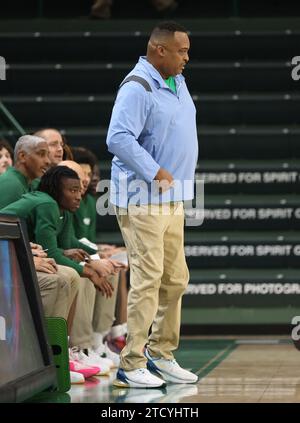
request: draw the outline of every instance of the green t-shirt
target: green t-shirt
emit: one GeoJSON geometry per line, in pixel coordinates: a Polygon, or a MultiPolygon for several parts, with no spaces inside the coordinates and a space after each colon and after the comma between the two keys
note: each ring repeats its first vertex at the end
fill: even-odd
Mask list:
{"type": "Polygon", "coordinates": [[[176,94],[177,90],[176,89],[176,85],[175,78],[172,76],[171,76],[167,79],[165,79],[166,84],[169,86],[172,91],[176,94]]]}

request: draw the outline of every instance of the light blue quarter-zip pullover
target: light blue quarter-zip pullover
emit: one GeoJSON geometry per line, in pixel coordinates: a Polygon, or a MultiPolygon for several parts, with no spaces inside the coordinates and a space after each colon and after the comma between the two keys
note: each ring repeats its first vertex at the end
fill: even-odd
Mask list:
{"type": "Polygon", "coordinates": [[[134,68],[126,77],[134,75],[144,78],[149,84],[152,91],[147,91],[140,83],[133,81],[125,83],[119,90],[113,109],[107,137],[108,150],[115,155],[112,161],[111,188],[110,199],[113,204],[120,207],[127,208],[129,204],[155,204],[173,201],[191,200],[194,196],[194,177],[198,154],[198,146],[196,122],[196,109],[186,85],[184,77],[180,75],[175,76],[176,88],[176,94],[171,90],[155,67],[147,61],[146,57],[140,57],[139,61],[134,68]],[[167,170],[173,177],[175,181],[174,187],[162,194],[159,194],[154,178],[161,167],[167,170]]]}

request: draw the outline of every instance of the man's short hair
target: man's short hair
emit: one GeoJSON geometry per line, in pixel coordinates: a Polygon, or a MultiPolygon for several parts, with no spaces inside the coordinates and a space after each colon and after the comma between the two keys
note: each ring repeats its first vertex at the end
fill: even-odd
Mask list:
{"type": "Polygon", "coordinates": [[[151,33],[151,37],[153,37],[165,35],[170,35],[175,33],[176,32],[180,32],[187,33],[187,30],[181,25],[173,21],[164,21],[159,23],[153,28],[153,29],[151,33]]]}
{"type": "Polygon", "coordinates": [[[97,163],[98,161],[96,156],[89,150],[83,147],[72,147],[73,158],[76,163],[81,164],[89,164],[92,170],[97,163]]]}
{"type": "Polygon", "coordinates": [[[17,162],[17,158],[20,151],[24,151],[28,154],[30,154],[41,142],[45,143],[46,142],[44,138],[36,136],[30,135],[22,135],[18,140],[15,146],[14,151],[14,160],[15,164],[17,162]]]}
{"type": "Polygon", "coordinates": [[[45,127],[46,128],[41,128],[34,132],[32,135],[36,136],[43,137],[43,134],[44,132],[49,130],[54,131],[60,134],[61,135],[60,131],[59,130],[55,128],[45,127]]]}
{"type": "Polygon", "coordinates": [[[66,166],[56,166],[49,169],[45,172],[41,178],[38,188],[38,190],[46,193],[52,197],[56,202],[59,202],[62,192],[62,180],[65,178],[80,180],[78,174],[72,169],[66,166]]]}

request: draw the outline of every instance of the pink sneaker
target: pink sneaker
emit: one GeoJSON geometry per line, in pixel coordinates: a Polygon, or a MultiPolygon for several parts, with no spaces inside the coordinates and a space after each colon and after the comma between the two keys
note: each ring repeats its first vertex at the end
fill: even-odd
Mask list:
{"type": "Polygon", "coordinates": [[[81,364],[80,362],[73,360],[71,360],[69,361],[70,371],[81,373],[85,378],[88,378],[97,375],[100,371],[99,367],[93,367],[81,364]]]}
{"type": "Polygon", "coordinates": [[[100,356],[95,357],[95,355],[90,348],[89,352],[91,353],[91,356],[86,355],[80,348],[76,347],[72,347],[74,348],[69,349],[69,359],[78,363],[79,363],[85,367],[90,368],[90,367],[94,368],[98,368],[98,374],[96,375],[104,375],[108,374],[110,370],[110,366],[107,362],[111,363],[112,366],[113,364],[114,363],[110,360],[105,359],[100,357],[100,356]]]}

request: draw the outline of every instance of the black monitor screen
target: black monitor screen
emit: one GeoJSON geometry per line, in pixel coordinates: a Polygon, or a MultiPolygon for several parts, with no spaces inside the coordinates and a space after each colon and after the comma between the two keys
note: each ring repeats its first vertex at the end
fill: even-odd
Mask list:
{"type": "Polygon", "coordinates": [[[27,299],[21,272],[16,253],[14,242],[0,239],[0,314],[1,318],[0,327],[1,331],[0,338],[0,373],[1,383],[9,382],[43,366],[43,359],[33,322],[33,317],[27,299]]]}
{"type": "Polygon", "coordinates": [[[0,215],[0,402],[18,402],[23,401],[46,389],[55,389],[57,385],[56,370],[47,336],[43,310],[41,298],[25,223],[17,217],[0,215]]]}

